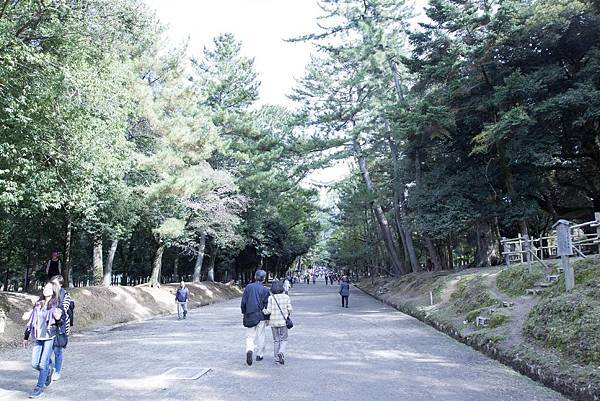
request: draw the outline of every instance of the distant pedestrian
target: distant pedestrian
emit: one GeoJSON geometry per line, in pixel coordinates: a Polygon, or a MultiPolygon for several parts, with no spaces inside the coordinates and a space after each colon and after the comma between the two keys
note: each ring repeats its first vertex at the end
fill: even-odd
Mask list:
{"type": "Polygon", "coordinates": [[[53,251],[51,255],[51,259],[47,261],[46,268],[46,272],[47,278],[48,280],[55,276],[60,275],[61,275],[62,271],[62,264],[59,258],[59,254],[58,251],[53,251]]]}
{"type": "Polygon", "coordinates": [[[59,308],[60,296],[60,287],[55,283],[48,283],[44,286],[42,294],[34,306],[28,320],[24,336],[23,344],[25,347],[30,336],[33,342],[33,347],[31,363],[32,367],[39,371],[37,383],[29,398],[37,398],[43,395],[44,388],[50,385],[52,381],[53,371],[53,367],[51,359],[55,337],[63,318],[61,309],[59,308]]]}
{"type": "Polygon", "coordinates": [[[342,307],[344,307],[348,308],[348,300],[350,291],[350,287],[348,278],[344,277],[341,282],[340,287],[339,294],[341,295],[342,301],[342,307]]]}
{"type": "Polygon", "coordinates": [[[54,373],[51,380],[55,381],[60,380],[62,373],[64,354],[65,349],[68,343],[68,338],[70,335],[70,330],[72,323],[72,317],[74,306],[74,302],[69,293],[63,288],[64,284],[64,279],[62,275],[58,275],[51,278],[48,282],[56,284],[59,286],[59,307],[61,310],[63,318],[58,330],[57,335],[67,337],[62,341],[55,341],[53,349],[54,359],[54,373]]]}
{"type": "Polygon", "coordinates": [[[289,294],[289,291],[291,287],[290,280],[286,277],[284,281],[283,282],[283,290],[285,294],[289,294]]]}
{"type": "Polygon", "coordinates": [[[268,305],[265,312],[270,316],[269,324],[271,328],[274,342],[274,354],[275,362],[279,363],[283,365],[285,362],[285,354],[287,345],[288,337],[287,318],[290,317],[292,310],[291,300],[289,296],[284,293],[283,283],[280,281],[274,281],[271,286],[271,294],[268,299],[268,305]]]}
{"type": "Polygon", "coordinates": [[[313,285],[316,284],[316,274],[313,274],[312,279],[313,285]]]}
{"type": "Polygon", "coordinates": [[[262,311],[268,307],[269,289],[263,285],[267,273],[263,270],[257,270],[255,274],[255,281],[245,287],[241,302],[241,311],[243,315],[243,324],[246,329],[246,363],[251,366],[253,362],[253,353],[256,353],[256,360],[259,361],[263,360],[265,345],[265,329],[268,318],[262,311]]]}
{"type": "Polygon", "coordinates": [[[325,284],[328,285],[329,278],[327,274],[325,274],[325,284]]]}
{"type": "Polygon", "coordinates": [[[186,287],[183,279],[180,283],[180,287],[177,289],[176,296],[178,320],[185,319],[187,315],[188,311],[189,290],[186,287]]]}

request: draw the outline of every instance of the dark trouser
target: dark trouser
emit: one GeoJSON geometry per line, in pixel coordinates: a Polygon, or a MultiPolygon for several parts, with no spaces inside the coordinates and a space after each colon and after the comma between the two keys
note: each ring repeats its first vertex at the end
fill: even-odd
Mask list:
{"type": "Polygon", "coordinates": [[[348,298],[350,297],[346,296],[341,296],[342,298],[342,306],[343,308],[345,306],[347,309],[348,305],[348,298]]]}

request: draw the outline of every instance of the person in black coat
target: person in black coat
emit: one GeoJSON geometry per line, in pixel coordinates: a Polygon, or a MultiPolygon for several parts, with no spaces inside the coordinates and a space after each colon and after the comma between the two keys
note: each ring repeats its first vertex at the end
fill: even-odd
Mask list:
{"type": "Polygon", "coordinates": [[[241,307],[241,311],[243,315],[243,324],[246,329],[246,364],[252,365],[254,351],[256,354],[256,360],[259,361],[263,360],[265,345],[265,334],[266,320],[269,318],[263,314],[263,310],[268,306],[269,289],[263,285],[266,278],[266,272],[263,270],[257,270],[255,274],[255,281],[246,287],[242,296],[241,307]]]}
{"type": "Polygon", "coordinates": [[[340,286],[339,294],[341,295],[342,301],[342,307],[344,307],[348,308],[348,301],[350,290],[349,280],[347,277],[343,277],[340,286]]]}

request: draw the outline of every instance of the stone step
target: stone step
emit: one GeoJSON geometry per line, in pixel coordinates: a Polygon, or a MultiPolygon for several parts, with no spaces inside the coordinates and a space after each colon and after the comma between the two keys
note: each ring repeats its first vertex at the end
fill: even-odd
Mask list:
{"type": "Polygon", "coordinates": [[[547,288],[551,286],[553,284],[549,282],[538,282],[540,283],[535,283],[535,286],[539,288],[547,288]]]}
{"type": "Polygon", "coordinates": [[[478,316],[476,318],[476,322],[475,322],[477,327],[486,327],[488,324],[489,319],[488,317],[478,316]]]}
{"type": "Polygon", "coordinates": [[[547,281],[551,283],[552,282],[558,281],[560,277],[560,275],[548,275],[547,277],[547,281]]]}
{"type": "Polygon", "coordinates": [[[543,288],[529,288],[531,289],[527,289],[527,294],[530,295],[537,295],[541,294],[544,290],[543,288]]]}
{"type": "Polygon", "coordinates": [[[560,267],[557,267],[557,272],[560,274],[564,273],[564,268],[560,267]]]}
{"type": "Polygon", "coordinates": [[[502,301],[502,307],[508,308],[506,307],[512,307],[514,306],[514,302],[506,301],[502,301]]]}

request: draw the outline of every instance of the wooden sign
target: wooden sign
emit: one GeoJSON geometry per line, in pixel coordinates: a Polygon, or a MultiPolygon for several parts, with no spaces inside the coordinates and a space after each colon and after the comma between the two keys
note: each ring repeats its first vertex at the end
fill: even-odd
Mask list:
{"type": "Polygon", "coordinates": [[[560,220],[552,226],[556,229],[557,247],[557,256],[568,256],[573,255],[573,251],[571,235],[570,230],[570,222],[566,220],[560,220]]]}

